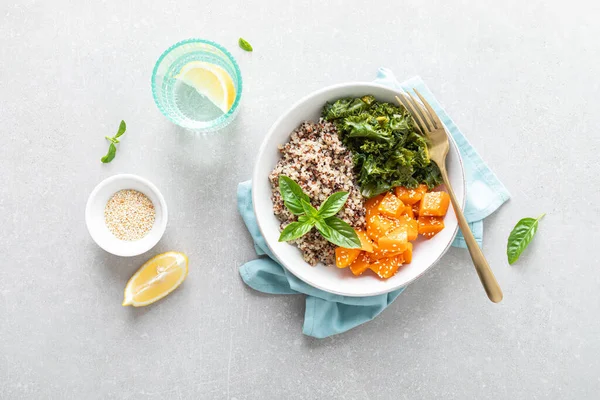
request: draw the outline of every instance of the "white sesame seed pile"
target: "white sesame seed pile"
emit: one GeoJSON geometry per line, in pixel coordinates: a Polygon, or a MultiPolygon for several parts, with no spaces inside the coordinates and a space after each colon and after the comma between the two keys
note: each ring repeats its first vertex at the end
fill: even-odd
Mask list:
{"type": "Polygon", "coordinates": [[[135,190],[127,189],[115,193],[109,200],[106,205],[104,215],[106,224],[111,233],[120,240],[129,241],[134,241],[142,238],[148,234],[152,228],[155,220],[155,209],[152,202],[147,196],[140,192],[135,190]]]}
{"type": "MultiPolygon", "coordinates": [[[[339,191],[349,191],[349,197],[344,207],[337,216],[356,228],[364,229],[366,211],[364,205],[364,200],[357,185],[351,153],[339,140],[336,127],[328,122],[303,122],[291,135],[289,142],[279,147],[282,157],[269,176],[272,188],[272,197],[274,213],[281,222],[281,229],[298,219],[285,206],[279,192],[278,178],[280,174],[287,176],[296,181],[310,198],[313,206],[318,207],[330,195],[339,191]]],[[[306,262],[312,265],[322,262],[327,266],[335,265],[335,246],[322,237],[314,227],[309,233],[294,241],[301,251],[306,262]]]]}

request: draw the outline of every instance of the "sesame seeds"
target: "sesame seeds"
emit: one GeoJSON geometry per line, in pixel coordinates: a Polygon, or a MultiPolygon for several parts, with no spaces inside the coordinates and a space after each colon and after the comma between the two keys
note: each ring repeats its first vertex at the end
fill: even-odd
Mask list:
{"type": "Polygon", "coordinates": [[[129,189],[119,191],[112,196],[107,203],[104,212],[105,222],[110,232],[120,240],[129,241],[139,240],[148,234],[154,225],[155,217],[155,209],[151,200],[144,194],[136,190],[129,189]]]}

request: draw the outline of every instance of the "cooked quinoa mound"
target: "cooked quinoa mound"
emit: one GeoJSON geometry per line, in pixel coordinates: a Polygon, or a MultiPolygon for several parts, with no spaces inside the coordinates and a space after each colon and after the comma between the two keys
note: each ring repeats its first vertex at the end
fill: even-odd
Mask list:
{"type": "MultiPolygon", "coordinates": [[[[286,208],[279,192],[278,178],[280,174],[287,176],[296,181],[310,198],[312,205],[318,208],[331,194],[340,191],[349,191],[349,197],[345,205],[337,216],[355,228],[364,229],[366,212],[363,198],[358,187],[353,169],[352,155],[339,140],[336,127],[328,122],[321,121],[317,122],[304,122],[292,133],[288,143],[279,146],[282,157],[269,176],[271,184],[274,213],[281,222],[280,228],[283,230],[288,224],[297,221],[297,217],[286,208]]],[[[335,245],[327,241],[314,227],[309,233],[292,242],[303,252],[304,260],[313,266],[320,262],[332,267],[335,263],[335,245]]]]}

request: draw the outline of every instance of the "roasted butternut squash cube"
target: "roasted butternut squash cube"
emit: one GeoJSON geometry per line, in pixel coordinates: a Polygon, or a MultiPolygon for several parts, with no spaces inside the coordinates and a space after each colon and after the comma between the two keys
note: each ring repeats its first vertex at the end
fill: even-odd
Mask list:
{"type": "Polygon", "coordinates": [[[402,253],[406,250],[408,242],[408,225],[403,225],[393,230],[384,236],[379,239],[378,246],[380,250],[386,250],[392,252],[398,252],[402,253]]]}
{"type": "Polygon", "coordinates": [[[438,216],[442,217],[446,215],[449,206],[450,200],[448,193],[441,191],[437,192],[433,192],[425,193],[420,203],[419,217],[424,216],[438,216]]]}
{"type": "Polygon", "coordinates": [[[364,251],[369,252],[373,252],[373,244],[370,238],[369,238],[364,230],[356,230],[356,232],[360,240],[361,244],[361,249],[364,251]]]}
{"type": "Polygon", "coordinates": [[[391,218],[396,218],[399,209],[404,209],[404,205],[392,192],[388,192],[384,197],[379,204],[378,209],[379,213],[383,215],[387,216],[391,218]]]}
{"type": "Polygon", "coordinates": [[[406,226],[407,230],[408,238],[409,241],[416,240],[416,239],[418,235],[418,225],[417,221],[411,218],[407,215],[403,215],[397,220],[399,226],[406,226]]]}
{"type": "Polygon", "coordinates": [[[413,208],[414,207],[410,205],[406,205],[403,210],[402,214],[408,216],[413,219],[415,219],[413,208]]]}
{"type": "Polygon", "coordinates": [[[370,264],[370,260],[368,256],[365,252],[362,252],[357,258],[350,266],[349,268],[354,275],[357,276],[361,275],[365,271],[369,268],[370,264]]]}
{"type": "Polygon", "coordinates": [[[408,263],[407,264],[412,262],[413,244],[410,242],[408,242],[407,246],[407,250],[403,253],[404,263],[408,263]]]}
{"type": "Polygon", "coordinates": [[[426,238],[430,238],[444,229],[444,222],[443,217],[427,216],[420,216],[418,220],[418,233],[426,237],[426,238]]]}
{"type": "Polygon", "coordinates": [[[361,249],[352,249],[340,247],[336,247],[335,251],[336,265],[339,268],[345,268],[349,266],[354,262],[361,252],[361,249]]]}
{"type": "Polygon", "coordinates": [[[385,195],[381,194],[368,199],[365,203],[366,215],[367,220],[371,217],[375,215],[379,214],[378,207],[382,200],[383,200],[384,196],[385,195]]]}
{"type": "Polygon", "coordinates": [[[418,215],[420,206],[420,201],[412,205],[413,217],[413,218],[417,219],[419,214],[418,215]]]}
{"type": "Polygon", "coordinates": [[[371,264],[370,264],[369,268],[381,278],[383,279],[387,279],[395,275],[398,270],[402,264],[403,260],[402,256],[395,256],[381,259],[371,264]]]}
{"type": "Polygon", "coordinates": [[[404,252],[400,251],[392,251],[384,249],[379,248],[378,244],[373,243],[374,251],[371,253],[364,253],[368,256],[371,263],[383,258],[394,257],[402,254],[404,252]]]}
{"type": "Polygon", "coordinates": [[[394,228],[398,226],[398,220],[393,220],[381,215],[377,214],[367,218],[367,235],[374,241],[378,241],[380,237],[384,236],[387,233],[394,228]]]}
{"type": "Polygon", "coordinates": [[[404,187],[396,187],[395,190],[396,196],[405,204],[411,205],[421,200],[424,194],[428,191],[427,185],[421,184],[416,189],[411,189],[404,187]]]}

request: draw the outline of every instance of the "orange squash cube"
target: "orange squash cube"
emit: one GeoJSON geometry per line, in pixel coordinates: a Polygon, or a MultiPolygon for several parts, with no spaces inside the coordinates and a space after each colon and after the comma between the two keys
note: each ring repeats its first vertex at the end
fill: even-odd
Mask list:
{"type": "Polygon", "coordinates": [[[354,275],[357,276],[361,275],[365,271],[370,268],[370,260],[366,253],[362,252],[356,260],[351,264],[349,268],[354,275]]]}
{"type": "Polygon", "coordinates": [[[378,246],[380,250],[386,250],[392,252],[398,252],[402,253],[406,250],[408,242],[408,229],[407,224],[393,230],[384,236],[379,239],[378,246]]]}
{"type": "Polygon", "coordinates": [[[421,216],[418,220],[418,233],[426,237],[426,238],[430,238],[434,236],[442,230],[444,229],[444,222],[443,217],[427,216],[421,216]]]}
{"type": "Polygon", "coordinates": [[[408,264],[409,263],[411,263],[412,259],[413,248],[413,244],[410,242],[409,241],[407,245],[407,249],[403,254],[404,262],[408,264]]]}
{"type": "Polygon", "coordinates": [[[394,228],[398,226],[398,221],[390,219],[381,215],[377,214],[367,218],[367,235],[374,241],[378,241],[380,237],[384,236],[387,233],[394,228]]]}
{"type": "Polygon", "coordinates": [[[387,216],[391,218],[396,218],[399,209],[404,209],[404,205],[392,192],[388,192],[384,197],[379,204],[378,209],[379,213],[383,215],[387,216]]]}
{"type": "Polygon", "coordinates": [[[402,264],[403,260],[402,256],[398,256],[394,257],[390,257],[381,259],[375,262],[368,267],[382,279],[387,279],[393,276],[398,270],[402,264]]]}
{"type": "Polygon", "coordinates": [[[415,219],[414,211],[413,210],[413,206],[409,205],[407,205],[406,207],[405,205],[404,211],[403,213],[413,219],[415,219]]]}
{"type": "Polygon", "coordinates": [[[392,251],[384,249],[379,248],[378,244],[373,244],[374,248],[374,249],[373,253],[365,253],[369,258],[370,262],[372,263],[380,259],[385,258],[394,257],[402,254],[404,252],[400,251],[392,251]]]}
{"type": "Polygon", "coordinates": [[[399,226],[406,226],[407,230],[408,238],[409,241],[416,240],[416,239],[418,235],[418,225],[417,221],[411,218],[407,215],[403,215],[397,220],[399,224],[399,226]]]}
{"type": "Polygon", "coordinates": [[[413,218],[417,219],[419,214],[418,215],[420,206],[420,201],[412,205],[413,217],[413,218]]]}
{"type": "Polygon", "coordinates": [[[440,191],[441,192],[430,192],[425,194],[420,202],[419,217],[424,216],[438,216],[442,217],[446,215],[449,206],[450,200],[448,193],[440,191]]]}
{"type": "Polygon", "coordinates": [[[379,213],[378,209],[379,203],[383,200],[384,196],[385,195],[381,194],[367,200],[365,203],[366,215],[367,220],[371,218],[373,216],[378,214],[379,213]]]}
{"type": "Polygon", "coordinates": [[[361,252],[361,249],[352,249],[340,247],[336,247],[335,252],[336,266],[339,268],[345,268],[349,266],[354,262],[361,252]]]}
{"type": "Polygon", "coordinates": [[[355,230],[359,238],[361,243],[361,247],[360,249],[367,252],[373,252],[373,244],[371,240],[367,235],[367,233],[363,230],[355,230]]]}
{"type": "Polygon", "coordinates": [[[421,200],[421,199],[428,189],[426,185],[422,184],[415,189],[411,189],[404,187],[396,187],[395,190],[396,196],[405,204],[411,205],[421,200]]]}

